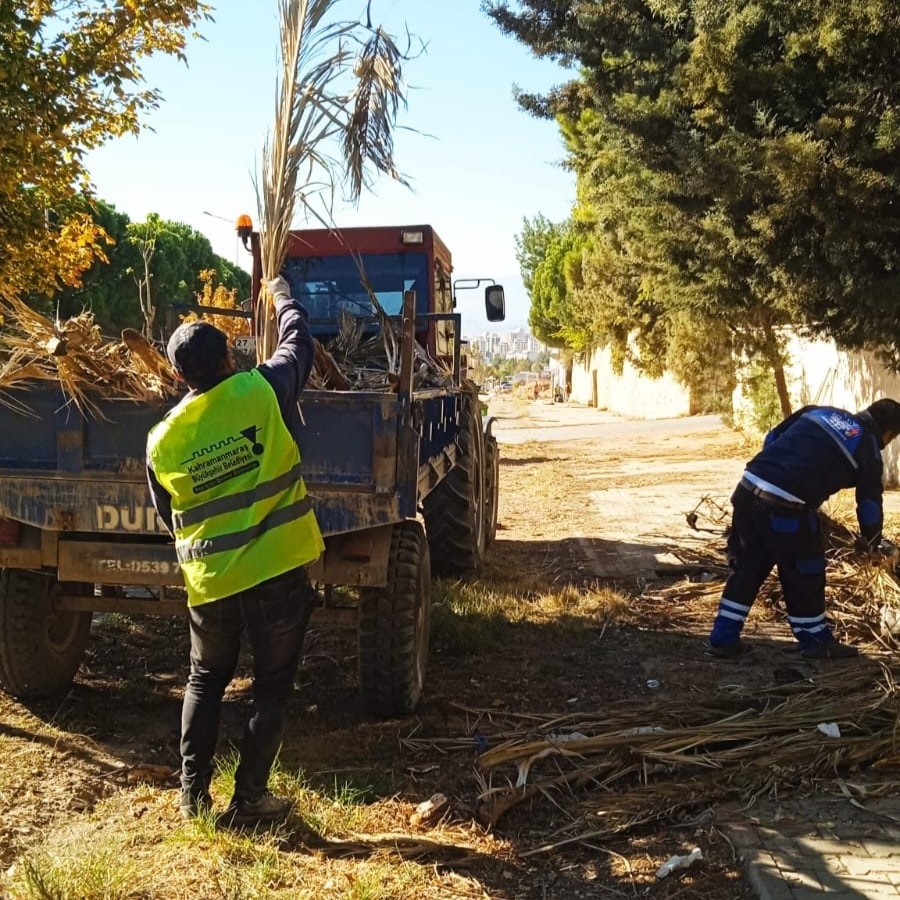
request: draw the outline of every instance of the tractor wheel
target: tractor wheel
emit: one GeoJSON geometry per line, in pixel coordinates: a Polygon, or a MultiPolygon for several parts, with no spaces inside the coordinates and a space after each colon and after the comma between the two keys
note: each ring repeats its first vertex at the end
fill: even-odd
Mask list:
{"type": "MultiPolygon", "coordinates": [[[[11,695],[24,698],[41,698],[63,693],[70,688],[89,641],[92,612],[52,612],[53,597],[64,587],[51,575],[18,569],[0,569],[0,682],[11,695]]],[[[69,590],[89,595],[92,585],[65,585],[69,590]]]]}
{"type": "Polygon", "coordinates": [[[424,499],[423,508],[433,569],[436,574],[473,576],[479,572],[483,561],[486,543],[485,512],[485,454],[480,412],[475,399],[467,399],[462,404],[457,445],[458,458],[456,466],[424,499]]]}
{"type": "Polygon", "coordinates": [[[491,434],[485,441],[485,500],[484,504],[485,514],[485,546],[490,547],[496,536],[498,521],[499,477],[500,473],[499,464],[500,459],[498,443],[495,437],[491,434]]]}
{"type": "Polygon", "coordinates": [[[414,710],[421,696],[427,663],[430,623],[431,577],[428,546],[422,526],[418,521],[406,521],[396,524],[392,534],[386,586],[360,589],[358,615],[358,671],[363,702],[369,713],[386,718],[407,715],[414,710]]]}

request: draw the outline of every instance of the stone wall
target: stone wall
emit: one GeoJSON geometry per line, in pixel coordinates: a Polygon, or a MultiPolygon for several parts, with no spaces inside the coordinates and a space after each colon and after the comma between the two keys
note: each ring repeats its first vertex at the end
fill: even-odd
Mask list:
{"type": "Polygon", "coordinates": [[[591,356],[573,364],[571,401],[608,410],[621,415],[647,419],[670,418],[688,415],[692,412],[690,391],[677,383],[673,377],[667,374],[658,379],[653,379],[639,373],[626,362],[621,376],[615,374],[611,366],[609,349],[594,350],[591,356]]]}
{"type": "MultiPolygon", "coordinates": [[[[900,377],[892,374],[870,353],[841,351],[831,341],[807,339],[793,335],[788,338],[787,352],[790,363],[785,372],[793,410],[808,404],[832,405],[852,411],[860,410],[882,396],[900,400],[900,377]]],[[[884,452],[886,484],[897,486],[900,480],[900,441],[899,437],[884,452]]],[[[748,400],[740,385],[740,376],[733,400],[735,424],[749,431],[748,400]]]]}

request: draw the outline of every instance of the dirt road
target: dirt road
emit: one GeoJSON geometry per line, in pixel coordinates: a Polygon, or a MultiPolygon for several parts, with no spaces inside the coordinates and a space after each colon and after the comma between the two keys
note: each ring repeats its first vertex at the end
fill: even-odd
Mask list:
{"type": "Polygon", "coordinates": [[[499,399],[493,400],[488,412],[498,420],[494,429],[508,462],[501,480],[500,516],[503,540],[522,540],[527,535],[579,542],[597,578],[651,577],[660,566],[677,564],[681,559],[672,551],[694,545],[698,536],[687,524],[686,515],[707,495],[725,506],[743,467],[745,447],[739,435],[726,429],[717,416],[705,416],[656,421],[632,420],[589,408],[541,402],[527,403],[499,399]],[[523,479],[514,475],[512,459],[516,466],[535,465],[523,479]],[[532,491],[540,492],[541,502],[532,505],[529,501],[532,491]]]}

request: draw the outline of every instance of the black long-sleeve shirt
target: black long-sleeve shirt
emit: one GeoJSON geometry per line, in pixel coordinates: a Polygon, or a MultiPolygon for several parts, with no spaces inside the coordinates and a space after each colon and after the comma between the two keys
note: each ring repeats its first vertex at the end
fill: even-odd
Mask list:
{"type": "MultiPolygon", "coordinates": [[[[298,300],[276,300],[275,308],[278,331],[278,343],[271,357],[256,367],[272,387],[276,395],[283,420],[299,446],[302,423],[298,406],[300,395],[308,379],[314,361],[314,349],[313,340],[309,329],[307,312],[298,300]]],[[[148,460],[147,467],[147,478],[153,504],[159,517],[170,533],[174,533],[170,495],[160,483],[148,460]]],[[[181,402],[190,402],[190,398],[203,392],[191,390],[181,402]]],[[[216,385],[212,383],[207,390],[216,385]]]]}

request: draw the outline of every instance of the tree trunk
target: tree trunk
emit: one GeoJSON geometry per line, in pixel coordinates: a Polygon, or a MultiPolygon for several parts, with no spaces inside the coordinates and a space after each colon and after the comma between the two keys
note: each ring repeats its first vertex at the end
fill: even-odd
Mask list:
{"type": "Polygon", "coordinates": [[[780,342],[771,324],[767,322],[763,327],[763,331],[765,338],[765,347],[764,354],[771,366],[782,416],[786,418],[792,414],[792,409],[786,381],[784,366],[784,356],[780,342]]]}
{"type": "Polygon", "coordinates": [[[786,418],[792,414],[792,409],[787,387],[783,363],[780,361],[773,367],[773,373],[774,379],[782,414],[786,418]]]}

